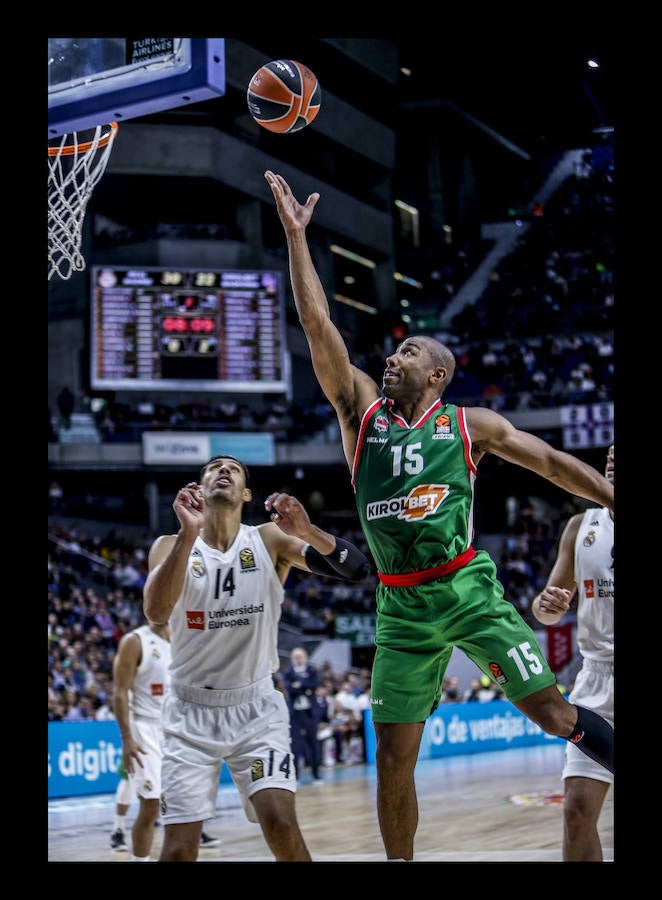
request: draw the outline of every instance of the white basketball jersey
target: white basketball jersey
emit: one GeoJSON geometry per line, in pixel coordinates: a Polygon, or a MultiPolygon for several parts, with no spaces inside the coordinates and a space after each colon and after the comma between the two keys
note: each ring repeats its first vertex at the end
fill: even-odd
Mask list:
{"type": "Polygon", "coordinates": [[[279,667],[277,635],[284,590],[257,526],[242,524],[231,548],[224,552],[211,548],[198,536],[189,556],[183,589],[170,617],[173,654],[171,676],[176,683],[218,690],[229,690],[249,685],[273,674],[279,667]]]}
{"type": "Polygon", "coordinates": [[[614,651],[614,523],[607,508],[586,509],[580,525],[575,543],[575,578],[578,590],[577,627],[577,640],[580,651],[585,658],[612,663],[614,651]]]}
{"type": "Polygon", "coordinates": [[[162,705],[169,686],[170,677],[169,668],[172,657],[170,642],[157,634],[146,624],[137,628],[132,632],[140,638],[142,646],[142,658],[135,675],[129,695],[130,710],[135,715],[151,718],[160,718],[162,705]]]}

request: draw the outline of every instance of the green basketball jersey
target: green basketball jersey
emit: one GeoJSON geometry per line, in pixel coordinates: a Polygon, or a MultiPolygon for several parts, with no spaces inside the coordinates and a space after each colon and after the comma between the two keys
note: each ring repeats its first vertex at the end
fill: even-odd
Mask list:
{"type": "Polygon", "coordinates": [[[411,425],[392,411],[392,400],[380,398],[367,409],[362,420],[353,464],[352,479],[361,526],[379,572],[390,574],[410,573],[433,568],[448,562],[469,549],[473,538],[474,487],[477,471],[471,458],[464,408],[436,401],[416,423],[411,425]]]}

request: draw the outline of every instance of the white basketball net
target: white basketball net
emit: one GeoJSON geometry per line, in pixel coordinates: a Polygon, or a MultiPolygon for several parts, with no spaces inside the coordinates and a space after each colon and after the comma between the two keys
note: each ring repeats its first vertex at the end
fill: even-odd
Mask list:
{"type": "Polygon", "coordinates": [[[118,128],[117,123],[113,122],[105,126],[96,126],[92,140],[81,141],[78,133],[65,134],[61,138],[59,144],[48,148],[48,237],[49,281],[56,272],[64,280],[69,279],[74,271],[83,271],[86,265],[81,250],[83,222],[88,201],[94,188],[104,173],[118,128]]]}

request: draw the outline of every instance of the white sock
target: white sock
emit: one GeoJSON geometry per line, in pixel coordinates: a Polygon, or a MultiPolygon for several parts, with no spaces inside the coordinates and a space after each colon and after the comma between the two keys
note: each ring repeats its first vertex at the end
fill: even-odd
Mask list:
{"type": "Polygon", "coordinates": [[[126,815],[121,815],[115,814],[114,821],[114,830],[120,829],[125,831],[125,823],[126,815]]]}
{"type": "Polygon", "coordinates": [[[138,862],[145,862],[152,861],[150,856],[144,857],[137,857],[134,855],[131,856],[131,861],[138,862]]]}

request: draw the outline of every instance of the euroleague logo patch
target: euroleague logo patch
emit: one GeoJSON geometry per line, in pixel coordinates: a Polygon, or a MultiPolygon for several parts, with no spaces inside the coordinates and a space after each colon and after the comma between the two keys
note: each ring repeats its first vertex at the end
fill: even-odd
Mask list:
{"type": "Polygon", "coordinates": [[[432,436],[433,439],[454,439],[454,435],[452,432],[451,421],[450,416],[444,413],[436,416],[434,420],[434,432],[432,436]]]}
{"type": "Polygon", "coordinates": [[[500,685],[506,684],[508,680],[500,665],[494,662],[490,662],[489,667],[490,671],[495,681],[500,685]]]}
{"type": "Polygon", "coordinates": [[[240,566],[242,570],[250,569],[254,569],[256,566],[255,560],[253,552],[250,548],[243,548],[239,553],[240,566]]]}
{"type": "Polygon", "coordinates": [[[258,758],[254,760],[251,766],[251,781],[255,782],[260,780],[265,777],[264,765],[264,760],[258,758]]]}

